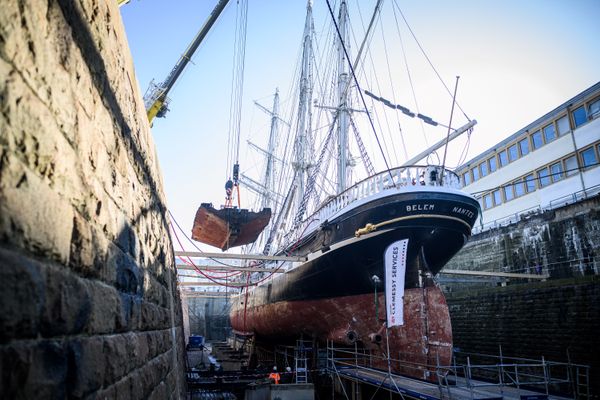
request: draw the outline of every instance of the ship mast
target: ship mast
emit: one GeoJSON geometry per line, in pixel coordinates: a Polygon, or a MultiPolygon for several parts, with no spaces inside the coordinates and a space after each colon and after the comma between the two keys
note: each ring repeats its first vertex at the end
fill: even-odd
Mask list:
{"type": "Polygon", "coordinates": [[[309,0],[307,4],[307,11],[303,36],[303,43],[302,66],[300,80],[299,109],[298,112],[298,131],[295,143],[295,158],[293,165],[295,172],[295,185],[296,191],[295,196],[297,209],[300,209],[306,188],[306,179],[310,165],[307,160],[308,146],[308,133],[311,128],[312,112],[311,100],[312,96],[312,57],[313,53],[312,44],[312,29],[313,25],[312,14],[312,0],[309,0]]]}
{"type": "Polygon", "coordinates": [[[340,6],[338,20],[339,33],[343,41],[338,39],[338,85],[337,89],[338,93],[338,120],[337,135],[338,141],[337,156],[337,192],[340,193],[346,189],[348,184],[348,142],[349,120],[348,93],[349,75],[347,71],[347,63],[345,55],[344,45],[349,46],[347,27],[348,14],[346,1],[342,0],[340,6]]]}
{"type": "MultiPolygon", "coordinates": [[[[274,155],[277,137],[279,117],[279,92],[277,88],[274,97],[271,115],[271,126],[268,144],[266,165],[264,177],[264,185],[268,192],[269,193],[275,193],[275,157],[274,155]]],[[[261,206],[262,208],[269,207],[273,208],[276,203],[271,204],[273,199],[268,196],[263,197],[261,206]]]]}

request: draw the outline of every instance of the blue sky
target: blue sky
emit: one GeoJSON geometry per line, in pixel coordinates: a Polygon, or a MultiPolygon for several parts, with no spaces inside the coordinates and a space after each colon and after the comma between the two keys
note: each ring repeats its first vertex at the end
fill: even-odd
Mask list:
{"type": "MultiPolygon", "coordinates": [[[[480,121],[471,139],[469,159],[600,80],[600,0],[414,1],[385,0],[382,19],[389,60],[402,66],[401,51],[395,35],[387,32],[397,29],[392,11],[394,4],[399,6],[416,36],[447,85],[453,88],[455,76],[460,75],[458,101],[469,116],[480,121]]],[[[171,93],[171,110],[165,119],[157,119],[152,129],[160,160],[169,208],[186,231],[190,231],[195,211],[201,202],[223,203],[227,164],[226,152],[229,122],[236,1],[232,0],[194,56],[193,61],[171,93]]],[[[269,107],[276,87],[280,89],[283,110],[291,106],[290,83],[297,63],[306,7],[306,1],[289,0],[283,1],[249,0],[249,6],[241,139],[243,145],[247,139],[262,143],[268,130],[269,118],[252,104],[254,99],[269,107]]],[[[121,9],[141,91],[145,91],[152,78],[163,81],[217,2],[212,0],[133,0],[121,9]]],[[[446,95],[430,95],[434,90],[440,94],[439,84],[407,33],[402,36],[422,111],[445,123],[449,117],[450,101],[446,95]]],[[[315,25],[318,36],[328,16],[325,0],[314,0],[315,25]]],[[[408,89],[405,73],[394,67],[393,74],[400,81],[399,88],[407,89],[398,102],[411,107],[412,95],[408,89]]],[[[387,63],[379,40],[383,37],[380,28],[374,36],[372,56],[376,64],[387,63]]],[[[241,150],[242,171],[251,171],[259,158],[244,146],[241,150]]],[[[352,0],[348,2],[355,11],[358,5],[365,21],[371,13],[374,1],[352,0]]],[[[409,140],[409,156],[424,148],[423,142],[409,140]]],[[[357,37],[361,36],[361,24],[353,21],[357,37]]],[[[427,136],[430,142],[437,138],[438,132],[427,136]]],[[[242,203],[251,196],[243,192],[242,203]]],[[[390,92],[381,94],[389,98],[390,92]]]]}

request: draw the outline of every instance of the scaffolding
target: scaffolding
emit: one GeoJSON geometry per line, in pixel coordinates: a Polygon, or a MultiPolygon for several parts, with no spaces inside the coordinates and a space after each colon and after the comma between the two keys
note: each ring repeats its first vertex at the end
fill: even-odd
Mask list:
{"type": "MultiPolygon", "coordinates": [[[[538,360],[503,356],[501,348],[498,355],[490,355],[456,352],[451,366],[410,363],[389,357],[378,356],[356,344],[352,347],[336,347],[333,342],[327,342],[327,368],[333,379],[338,380],[346,398],[351,398],[345,390],[342,380],[347,380],[375,386],[380,389],[399,394],[402,398],[407,397],[428,400],[517,399],[590,399],[589,382],[589,366],[571,363],[549,361],[542,358],[538,360]],[[423,372],[427,380],[420,380],[392,373],[392,371],[401,368],[405,370],[414,369],[423,372]],[[392,367],[386,371],[373,367],[384,362],[392,367]]],[[[353,387],[352,394],[356,392],[353,387]]]]}

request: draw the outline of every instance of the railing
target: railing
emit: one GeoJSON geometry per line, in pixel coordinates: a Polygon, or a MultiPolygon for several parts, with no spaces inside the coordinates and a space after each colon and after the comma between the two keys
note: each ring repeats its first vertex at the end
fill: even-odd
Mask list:
{"type": "Polygon", "coordinates": [[[452,188],[460,190],[461,186],[459,177],[453,171],[437,166],[429,166],[417,165],[408,167],[396,168],[376,174],[357,183],[338,195],[329,199],[310,217],[306,220],[313,220],[324,221],[349,204],[376,194],[389,191],[396,191],[401,188],[406,187],[432,186],[452,188]]]}
{"type": "Polygon", "coordinates": [[[430,373],[436,374],[441,397],[449,399],[465,397],[456,395],[456,389],[468,390],[471,399],[480,397],[482,388],[489,395],[489,390],[493,388],[502,394],[509,387],[530,393],[555,393],[577,399],[589,399],[589,366],[571,363],[549,361],[542,358],[538,360],[503,356],[500,349],[500,356],[471,353],[455,352],[453,365],[449,366],[419,364],[373,355],[371,351],[364,349],[356,344],[352,347],[335,347],[331,341],[327,343],[327,368],[332,373],[339,373],[345,370],[386,372],[381,367],[389,364],[393,370],[402,370],[414,376],[417,371],[425,377],[430,373]],[[460,357],[460,364],[456,359],[460,357]]]}
{"type": "Polygon", "coordinates": [[[451,388],[463,388],[472,393],[479,388],[485,388],[496,387],[502,394],[506,387],[528,390],[539,391],[547,395],[552,392],[571,396],[577,399],[584,399],[589,398],[589,366],[570,363],[548,361],[543,357],[537,360],[532,359],[502,356],[501,350],[499,356],[470,353],[456,353],[454,359],[454,365],[447,367],[438,367],[438,378],[451,399],[451,388]],[[461,364],[457,363],[457,354],[462,357],[461,364]]]}
{"type": "Polygon", "coordinates": [[[522,210],[514,214],[479,225],[475,225],[472,230],[472,234],[477,234],[484,231],[505,226],[525,220],[534,215],[540,214],[545,211],[550,211],[563,206],[581,201],[600,193],[600,185],[596,185],[589,188],[564,196],[551,200],[548,204],[543,206],[541,205],[522,210]]]}

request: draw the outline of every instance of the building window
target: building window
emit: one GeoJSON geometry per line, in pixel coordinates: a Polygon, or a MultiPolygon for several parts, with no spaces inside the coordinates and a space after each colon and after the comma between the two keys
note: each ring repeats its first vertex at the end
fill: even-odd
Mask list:
{"type": "Polygon", "coordinates": [[[597,118],[600,116],[600,99],[598,99],[589,104],[589,116],[590,120],[597,118]]]}
{"type": "Polygon", "coordinates": [[[519,197],[524,195],[525,193],[525,189],[524,182],[520,180],[516,182],[515,181],[514,187],[515,197],[519,197]]]}
{"type": "Polygon", "coordinates": [[[582,161],[583,168],[595,165],[597,162],[597,157],[593,147],[590,147],[580,152],[582,161]]]}
{"type": "Polygon", "coordinates": [[[539,149],[542,145],[543,147],[543,142],[542,138],[541,133],[540,131],[537,131],[533,133],[531,137],[532,139],[533,149],[539,149]]]}
{"type": "Polygon", "coordinates": [[[506,151],[502,150],[504,151],[499,152],[498,155],[499,157],[500,167],[503,167],[507,165],[508,164],[508,160],[507,156],[506,151]]]}
{"type": "Polygon", "coordinates": [[[568,117],[566,115],[557,120],[558,132],[559,136],[561,136],[569,132],[570,129],[568,117]]]}
{"type": "Polygon", "coordinates": [[[550,166],[550,170],[553,182],[557,182],[563,179],[563,174],[562,163],[560,162],[556,162],[558,163],[553,164],[550,166]]]}
{"type": "Polygon", "coordinates": [[[540,186],[540,187],[544,187],[549,185],[550,184],[550,180],[549,173],[547,168],[544,168],[537,171],[538,178],[540,186]]]}
{"type": "Polygon", "coordinates": [[[587,116],[586,114],[585,107],[581,106],[576,109],[572,111],[573,120],[575,128],[576,128],[583,124],[588,121],[587,120],[587,116]]]}
{"type": "Polygon", "coordinates": [[[528,174],[524,179],[527,193],[529,193],[535,191],[536,187],[536,184],[535,179],[533,174],[528,174]]]}
{"type": "Polygon", "coordinates": [[[501,194],[500,190],[496,190],[491,194],[493,194],[494,204],[495,205],[500,205],[502,202],[501,194]]]}
{"type": "Polygon", "coordinates": [[[476,168],[472,168],[471,170],[473,178],[473,182],[477,181],[479,178],[479,171],[478,167],[474,167],[476,168]]]}
{"type": "Polygon", "coordinates": [[[497,164],[496,157],[494,156],[488,160],[489,170],[491,174],[497,170],[497,164]]]}
{"type": "Polygon", "coordinates": [[[528,154],[529,152],[529,138],[527,137],[519,141],[519,147],[521,152],[521,156],[524,156],[528,154]]]}
{"type": "Polygon", "coordinates": [[[553,124],[550,124],[543,128],[545,142],[548,143],[555,139],[556,135],[555,133],[555,129],[553,124]]]}
{"type": "Polygon", "coordinates": [[[564,160],[565,166],[565,171],[567,176],[571,176],[572,175],[577,174],[578,170],[577,159],[575,155],[569,157],[564,160]]]}
{"type": "Polygon", "coordinates": [[[517,144],[514,144],[508,148],[508,157],[510,162],[515,161],[518,157],[518,153],[517,144]]]}
{"type": "Polygon", "coordinates": [[[492,208],[493,206],[491,194],[486,194],[484,197],[484,208],[487,209],[492,208]]]}
{"type": "Polygon", "coordinates": [[[506,201],[509,201],[513,199],[514,197],[513,190],[513,186],[511,185],[509,185],[504,187],[504,196],[506,201]]]}
{"type": "Polygon", "coordinates": [[[487,162],[483,162],[480,166],[481,177],[484,177],[488,175],[488,169],[487,162]]]}
{"type": "Polygon", "coordinates": [[[470,172],[468,171],[464,174],[463,175],[463,181],[465,186],[469,185],[471,183],[471,179],[470,172]]]}

